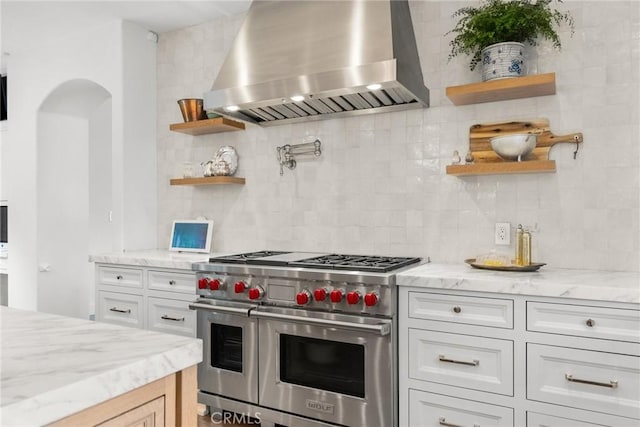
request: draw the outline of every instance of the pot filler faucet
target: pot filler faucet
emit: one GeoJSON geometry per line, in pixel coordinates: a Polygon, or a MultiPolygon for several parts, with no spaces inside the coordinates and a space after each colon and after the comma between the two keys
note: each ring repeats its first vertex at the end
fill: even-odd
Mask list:
{"type": "Polygon", "coordinates": [[[286,167],[291,170],[295,169],[297,164],[294,156],[314,154],[316,158],[321,156],[321,141],[317,138],[315,141],[308,143],[289,145],[289,144],[277,147],[277,154],[280,167],[280,175],[283,176],[283,167],[286,167]]]}

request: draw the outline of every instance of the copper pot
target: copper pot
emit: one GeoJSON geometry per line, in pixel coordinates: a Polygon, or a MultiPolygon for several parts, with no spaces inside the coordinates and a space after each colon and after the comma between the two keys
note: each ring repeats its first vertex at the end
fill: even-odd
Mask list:
{"type": "Polygon", "coordinates": [[[183,118],[184,122],[188,122],[200,120],[206,118],[206,114],[203,108],[203,99],[191,98],[187,98],[185,99],[181,99],[177,101],[179,105],[183,118]]]}

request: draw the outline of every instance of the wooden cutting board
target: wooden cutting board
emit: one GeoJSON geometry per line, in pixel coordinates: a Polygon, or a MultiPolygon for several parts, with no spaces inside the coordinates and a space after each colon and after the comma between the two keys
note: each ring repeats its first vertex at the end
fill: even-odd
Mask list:
{"type": "Polygon", "coordinates": [[[536,147],[531,154],[526,157],[525,161],[538,160],[549,160],[549,151],[556,143],[567,142],[579,144],[583,141],[583,137],[582,133],[575,133],[564,135],[554,135],[550,130],[549,120],[544,118],[523,121],[500,122],[483,124],[475,124],[470,127],[469,144],[471,152],[474,158],[474,163],[492,163],[505,162],[491,148],[490,138],[498,136],[523,133],[538,134],[536,147]]]}

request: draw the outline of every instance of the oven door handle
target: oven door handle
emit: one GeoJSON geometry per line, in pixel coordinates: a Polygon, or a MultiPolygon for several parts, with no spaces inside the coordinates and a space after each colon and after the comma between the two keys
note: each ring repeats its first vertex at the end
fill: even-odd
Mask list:
{"type": "Polygon", "coordinates": [[[194,302],[189,304],[189,309],[194,310],[201,310],[233,314],[238,314],[243,315],[248,317],[249,315],[250,308],[229,307],[198,303],[199,302],[194,302]]]}
{"type": "Polygon", "coordinates": [[[367,332],[375,332],[382,336],[390,335],[391,329],[391,323],[363,324],[353,322],[339,321],[334,320],[305,317],[284,314],[256,311],[251,311],[250,316],[251,317],[292,321],[321,326],[331,327],[344,328],[367,332]]]}

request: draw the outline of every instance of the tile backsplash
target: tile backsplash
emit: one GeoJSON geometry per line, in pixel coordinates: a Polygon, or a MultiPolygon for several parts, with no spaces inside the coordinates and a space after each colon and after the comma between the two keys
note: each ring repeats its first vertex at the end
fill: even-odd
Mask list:
{"type": "Polygon", "coordinates": [[[514,248],[494,246],[495,222],[521,223],[533,227],[533,261],[556,267],[640,271],[640,2],[563,2],[560,7],[570,10],[577,24],[573,38],[565,27],[561,31],[562,51],[557,52],[547,42],[529,51],[531,73],[556,72],[556,95],[456,107],[445,96],[445,87],[480,81],[480,71],[469,72],[467,57],[448,60],[450,36],[443,35],[456,23],[450,14],[470,2],[412,1],[410,5],[426,85],[431,91],[431,108],[267,127],[248,125],[246,131],[193,136],[168,131],[169,124],[183,121],[176,100],[187,97],[200,97],[209,90],[244,18],[243,14],[160,35],[158,47],[158,240],[168,243],[172,219],[203,216],[214,220],[214,251],[244,251],[262,249],[299,250],[430,257],[432,261],[456,263],[496,248],[511,253],[514,248]],[[553,134],[584,133],[584,140],[574,161],[575,144],[558,144],[549,156],[557,162],[557,173],[456,177],[444,173],[455,149],[463,156],[468,149],[469,127],[475,123],[548,117],[553,134]],[[181,176],[183,162],[192,161],[196,170],[223,145],[234,145],[240,157],[237,176],[246,177],[246,185],[169,186],[169,178],[181,176]],[[322,140],[322,157],[299,159],[297,168],[280,176],[275,147],[304,142],[312,136],[322,140]]]}

